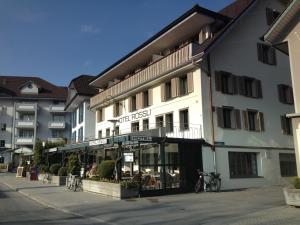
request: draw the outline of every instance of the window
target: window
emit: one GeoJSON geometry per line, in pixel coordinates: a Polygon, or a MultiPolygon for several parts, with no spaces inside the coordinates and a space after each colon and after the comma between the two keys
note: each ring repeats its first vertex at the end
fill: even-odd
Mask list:
{"type": "Polygon", "coordinates": [[[115,128],[115,135],[119,135],[120,133],[120,128],[121,127],[117,126],[115,128]]]}
{"type": "Polygon", "coordinates": [[[283,153],[279,153],[280,169],[282,178],[283,177],[288,177],[297,176],[296,161],[295,154],[283,153]]]}
{"type": "Polygon", "coordinates": [[[6,131],[6,123],[1,123],[1,131],[6,131]]]}
{"type": "Polygon", "coordinates": [[[281,116],[281,123],[282,133],[287,135],[291,135],[293,134],[292,125],[291,119],[286,117],[287,116],[281,116]]]}
{"type": "Polygon", "coordinates": [[[110,128],[107,128],[106,131],[106,137],[110,137],[110,128]]]}
{"type": "Polygon", "coordinates": [[[103,136],[102,131],[103,130],[99,130],[98,133],[98,139],[103,137],[102,134],[103,136]]]}
{"type": "Polygon", "coordinates": [[[78,131],[78,142],[83,142],[83,127],[81,127],[78,131]]]}
{"type": "Polygon", "coordinates": [[[113,111],[114,109],[114,117],[117,117],[122,115],[122,103],[120,102],[116,102],[118,103],[115,103],[113,107],[114,107],[113,111]]]}
{"type": "Polygon", "coordinates": [[[98,109],[97,112],[97,123],[104,121],[105,116],[104,109],[102,108],[100,109],[98,109]]]}
{"type": "Polygon", "coordinates": [[[185,75],[180,77],[179,78],[179,94],[180,96],[188,94],[188,86],[187,75],[185,75]]]}
{"type": "Polygon", "coordinates": [[[0,163],[4,163],[4,157],[2,156],[0,156],[0,163]]]}
{"type": "Polygon", "coordinates": [[[179,113],[180,119],[180,130],[185,130],[189,129],[189,120],[188,113],[188,109],[183,109],[185,110],[181,110],[179,113]]]}
{"type": "Polygon", "coordinates": [[[170,114],[166,114],[166,131],[169,132],[173,132],[173,113],[168,113],[170,114]]]}
{"type": "Polygon", "coordinates": [[[287,85],[283,84],[280,84],[276,87],[278,87],[278,94],[279,100],[281,103],[288,104],[294,104],[293,93],[293,91],[291,87],[287,85]]]}
{"type": "Polygon", "coordinates": [[[136,99],[136,95],[133,95],[135,96],[131,96],[129,99],[129,101],[130,107],[129,105],[130,112],[136,111],[137,109],[136,99]]]}
{"type": "Polygon", "coordinates": [[[277,19],[280,14],[281,13],[273,9],[267,8],[266,9],[266,17],[267,25],[272,25],[275,20],[277,19]]]}
{"type": "Polygon", "coordinates": [[[149,119],[144,119],[143,122],[143,129],[144,131],[149,129],[149,119]]]}
{"type": "Polygon", "coordinates": [[[264,131],[264,117],[262,112],[259,112],[255,110],[245,110],[247,111],[243,111],[243,116],[244,128],[245,130],[254,131],[264,131]]]}
{"type": "Polygon", "coordinates": [[[52,138],[63,138],[64,137],[64,133],[63,130],[54,130],[56,129],[52,130],[52,138]]]}
{"type": "Polygon", "coordinates": [[[83,102],[79,107],[79,123],[82,123],[83,121],[84,107],[83,102]]]}
{"type": "Polygon", "coordinates": [[[21,114],[20,118],[25,121],[33,121],[34,119],[34,114],[21,114]]]}
{"type": "Polygon", "coordinates": [[[76,111],[77,113],[76,109],[73,113],[72,111],[72,128],[75,128],[76,126],[77,120],[76,116],[77,118],[77,114],[76,111]]]}
{"type": "Polygon", "coordinates": [[[171,87],[171,81],[167,82],[165,84],[165,100],[168,100],[172,98],[171,87]]]}
{"type": "Polygon", "coordinates": [[[139,122],[135,122],[131,124],[131,131],[134,132],[138,132],[139,130],[139,122]]]}
{"type": "Polygon", "coordinates": [[[258,177],[257,160],[257,153],[243,152],[228,152],[229,162],[230,178],[245,178],[258,177]]]}
{"type": "Polygon", "coordinates": [[[218,126],[222,128],[241,129],[241,125],[240,110],[236,109],[232,108],[234,107],[228,107],[225,106],[221,107],[217,107],[217,122],[218,126]]]}
{"type": "Polygon", "coordinates": [[[5,140],[0,140],[0,147],[5,147],[5,140]]]}
{"type": "Polygon", "coordinates": [[[258,43],[257,46],[258,56],[258,60],[266,64],[272,65],[276,65],[276,56],[275,49],[270,46],[260,43],[258,43]]]}
{"type": "Polygon", "coordinates": [[[144,91],[143,94],[143,108],[145,108],[149,106],[149,94],[148,90],[146,91],[144,91]]]}
{"type": "Polygon", "coordinates": [[[32,138],[34,135],[33,130],[25,130],[23,129],[19,131],[19,136],[21,137],[25,137],[32,138]]]}
{"type": "Polygon", "coordinates": [[[262,98],[262,90],[261,81],[250,77],[242,76],[243,77],[238,77],[239,87],[239,94],[248,97],[258,98],[262,98]]]}
{"type": "Polygon", "coordinates": [[[156,118],[156,128],[160,128],[164,126],[164,120],[163,116],[159,116],[157,117],[156,118]]]}
{"type": "Polygon", "coordinates": [[[64,115],[55,115],[54,113],[53,117],[53,121],[58,121],[63,122],[65,119],[64,115]]]}
{"type": "Polygon", "coordinates": [[[72,143],[76,142],[76,131],[75,131],[73,132],[72,133],[71,137],[71,141],[72,143]]]}
{"type": "Polygon", "coordinates": [[[225,94],[237,94],[237,77],[234,75],[230,73],[223,71],[216,71],[215,74],[215,85],[216,91],[220,91],[225,94]]]}

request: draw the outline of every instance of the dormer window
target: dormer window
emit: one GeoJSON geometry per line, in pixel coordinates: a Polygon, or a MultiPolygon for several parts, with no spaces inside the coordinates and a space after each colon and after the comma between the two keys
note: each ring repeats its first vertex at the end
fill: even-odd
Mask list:
{"type": "Polygon", "coordinates": [[[32,84],[28,84],[27,86],[30,90],[31,89],[33,88],[32,84]]]}

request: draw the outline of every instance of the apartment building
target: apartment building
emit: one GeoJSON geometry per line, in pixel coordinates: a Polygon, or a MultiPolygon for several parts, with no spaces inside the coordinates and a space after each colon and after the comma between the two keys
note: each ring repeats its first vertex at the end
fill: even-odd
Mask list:
{"type": "Polygon", "coordinates": [[[293,98],[290,78],[284,75],[290,73],[288,57],[262,41],[261,37],[280,13],[284,10],[284,4],[278,0],[238,0],[217,13],[196,5],[137,48],[102,72],[91,81],[90,85],[99,89],[99,93],[90,99],[90,107],[96,111],[96,136],[100,139],[113,137],[118,142],[125,140],[139,140],[138,150],[129,149],[135,153],[129,167],[132,172],[150,174],[156,182],[142,185],[142,190],[165,190],[170,189],[191,190],[197,176],[195,172],[197,168],[208,172],[216,171],[221,174],[223,189],[252,187],[279,184],[287,177],[295,175],[295,162],[293,141],[290,122],[283,116],[293,110],[293,98]],[[129,134],[128,138],[117,138],[129,134]]]}
{"type": "Polygon", "coordinates": [[[95,139],[95,112],[89,109],[90,103],[90,98],[98,92],[94,87],[89,86],[89,82],[95,77],[87,75],[80,75],[71,81],[68,87],[68,95],[65,110],[71,114],[71,143],[83,142],[91,139],[95,139]]]}
{"type": "Polygon", "coordinates": [[[4,156],[4,161],[8,162],[12,160],[12,153],[22,153],[32,155],[35,143],[37,139],[56,142],[56,141],[69,140],[70,135],[69,128],[69,117],[64,110],[67,94],[67,89],[64,87],[58,87],[40,78],[36,77],[0,76],[0,122],[1,126],[0,135],[0,143],[1,155],[4,156]]]}
{"type": "Polygon", "coordinates": [[[265,41],[273,45],[274,47],[290,56],[291,75],[293,87],[295,106],[295,114],[293,110],[283,119],[289,121],[290,124],[292,119],[293,128],[294,140],[296,157],[297,165],[297,172],[299,177],[300,171],[300,137],[299,133],[300,123],[300,107],[299,103],[300,93],[300,81],[299,77],[300,69],[298,62],[300,58],[300,21],[299,17],[300,11],[300,1],[294,0],[290,2],[287,8],[270,28],[264,36],[265,41]]]}

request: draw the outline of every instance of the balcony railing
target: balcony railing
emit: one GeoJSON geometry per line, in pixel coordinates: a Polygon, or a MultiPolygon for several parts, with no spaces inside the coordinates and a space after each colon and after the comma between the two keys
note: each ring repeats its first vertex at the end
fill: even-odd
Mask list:
{"type": "Polygon", "coordinates": [[[64,129],[65,127],[65,121],[50,121],[48,124],[48,128],[51,129],[64,129]]]}
{"type": "Polygon", "coordinates": [[[50,105],[49,107],[49,111],[55,113],[61,113],[66,112],[64,110],[65,106],[63,105],[50,105]]]}
{"type": "Polygon", "coordinates": [[[33,145],[34,143],[34,137],[16,137],[16,144],[33,145]]]}
{"type": "Polygon", "coordinates": [[[102,103],[106,100],[115,96],[119,95],[150,81],[160,77],[162,75],[172,70],[181,66],[190,61],[196,50],[199,45],[194,43],[190,43],[185,45],[176,51],[170,54],[151,64],[145,68],[128,78],[101,92],[97,95],[91,98],[90,103],[91,107],[94,107],[102,103]]]}
{"type": "Polygon", "coordinates": [[[16,111],[30,112],[34,112],[36,110],[37,106],[37,104],[35,103],[17,103],[16,106],[16,111]]]}
{"type": "Polygon", "coordinates": [[[16,127],[19,128],[34,128],[35,126],[35,121],[33,120],[16,120],[16,127]]]}
{"type": "Polygon", "coordinates": [[[56,143],[59,142],[63,142],[66,140],[63,138],[48,138],[48,142],[56,143]]]}

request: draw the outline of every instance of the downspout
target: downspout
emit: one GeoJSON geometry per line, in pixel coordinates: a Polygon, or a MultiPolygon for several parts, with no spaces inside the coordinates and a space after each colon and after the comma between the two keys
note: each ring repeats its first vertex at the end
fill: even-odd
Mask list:
{"type": "Polygon", "coordinates": [[[214,126],[213,111],[213,107],[212,90],[212,84],[211,77],[212,73],[211,72],[211,68],[210,53],[208,53],[207,56],[207,63],[209,86],[209,108],[211,120],[211,133],[212,143],[211,148],[213,152],[213,156],[214,172],[217,172],[216,160],[215,143],[215,131],[214,126]]]}

